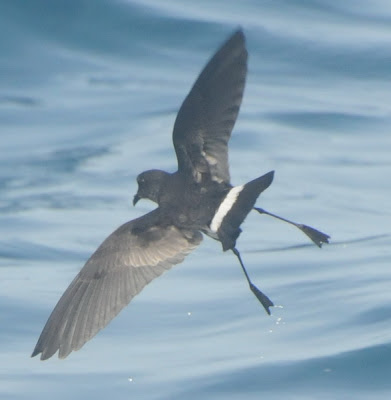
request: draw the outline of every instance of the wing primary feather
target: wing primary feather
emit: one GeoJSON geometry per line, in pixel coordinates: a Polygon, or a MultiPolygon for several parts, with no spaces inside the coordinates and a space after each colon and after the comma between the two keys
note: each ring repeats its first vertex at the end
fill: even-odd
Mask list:
{"type": "Polygon", "coordinates": [[[83,268],[71,283],[60,299],[49,318],[42,332],[34,350],[32,356],[41,353],[41,360],[48,359],[58,351],[59,358],[66,358],[71,352],[79,349],[103,328],[153,279],[183,260],[185,256],[197,246],[202,241],[202,234],[197,231],[184,231],[174,226],[162,226],[150,224],[151,221],[160,221],[155,217],[158,212],[154,211],[138,219],[125,224],[120,227],[107,238],[85,264],[83,268]],[[135,225],[140,226],[145,226],[145,230],[137,230],[137,234],[132,232],[135,225]],[[146,242],[142,237],[144,231],[146,236],[155,238],[150,242],[146,242]],[[144,243],[144,248],[139,244],[144,243]]]}
{"type": "Polygon", "coordinates": [[[173,141],[178,161],[178,171],[197,181],[206,173],[216,182],[230,182],[228,158],[228,143],[241,105],[247,72],[247,52],[245,44],[245,38],[242,30],[238,30],[225,42],[206,65],[182,104],[175,121],[173,133],[173,141]]]}

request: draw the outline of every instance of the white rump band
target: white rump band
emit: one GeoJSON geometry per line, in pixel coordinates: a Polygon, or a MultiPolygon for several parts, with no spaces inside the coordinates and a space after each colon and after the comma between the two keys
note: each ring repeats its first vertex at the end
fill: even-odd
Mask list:
{"type": "Polygon", "coordinates": [[[220,205],[216,213],[211,222],[210,227],[213,232],[217,232],[221,225],[225,217],[235,203],[237,199],[239,194],[243,189],[245,185],[241,185],[231,189],[220,205]]]}

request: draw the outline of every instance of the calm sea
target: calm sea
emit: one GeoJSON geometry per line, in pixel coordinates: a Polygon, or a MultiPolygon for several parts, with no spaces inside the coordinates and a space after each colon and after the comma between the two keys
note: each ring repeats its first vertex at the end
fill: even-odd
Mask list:
{"type": "Polygon", "coordinates": [[[391,396],[391,4],[390,0],[226,0],[185,1],[181,0],[0,0],[0,399],[188,399],[276,399],[385,399],[391,396]],[[231,181],[239,185],[271,170],[277,171],[273,184],[260,198],[258,204],[270,211],[319,228],[332,236],[332,243],[320,250],[295,228],[263,215],[251,214],[245,222],[238,246],[252,279],[279,306],[269,318],[249,290],[234,255],[222,252],[220,244],[208,239],[184,262],[149,285],[109,326],[81,350],[60,361],[56,357],[45,362],[29,358],[45,321],[64,290],[99,243],[117,226],[154,208],[147,201],[131,207],[138,173],[151,167],[175,171],[176,162],[170,136],[177,110],[202,67],[217,48],[240,25],[245,30],[250,55],[248,80],[243,104],[230,145],[231,181]]]}

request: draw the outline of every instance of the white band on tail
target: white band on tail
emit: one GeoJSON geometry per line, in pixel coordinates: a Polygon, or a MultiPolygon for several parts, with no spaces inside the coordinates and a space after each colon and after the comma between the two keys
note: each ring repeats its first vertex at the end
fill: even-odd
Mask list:
{"type": "Polygon", "coordinates": [[[210,229],[214,232],[217,232],[220,227],[223,220],[232,207],[235,203],[239,194],[243,189],[245,185],[241,185],[231,189],[220,205],[210,225],[210,229]]]}

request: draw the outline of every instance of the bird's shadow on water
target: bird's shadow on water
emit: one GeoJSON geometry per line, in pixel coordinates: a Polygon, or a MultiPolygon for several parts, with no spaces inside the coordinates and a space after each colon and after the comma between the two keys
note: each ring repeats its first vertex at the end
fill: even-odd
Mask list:
{"type": "MultiPolygon", "coordinates": [[[[325,246],[337,246],[344,245],[353,244],[372,241],[380,239],[389,238],[391,237],[391,234],[387,233],[384,234],[372,235],[359,238],[355,238],[347,240],[332,241],[325,246]]],[[[304,244],[294,245],[289,246],[269,248],[258,250],[249,250],[248,253],[263,253],[272,252],[289,251],[291,250],[305,248],[315,246],[311,243],[304,244]]]]}

